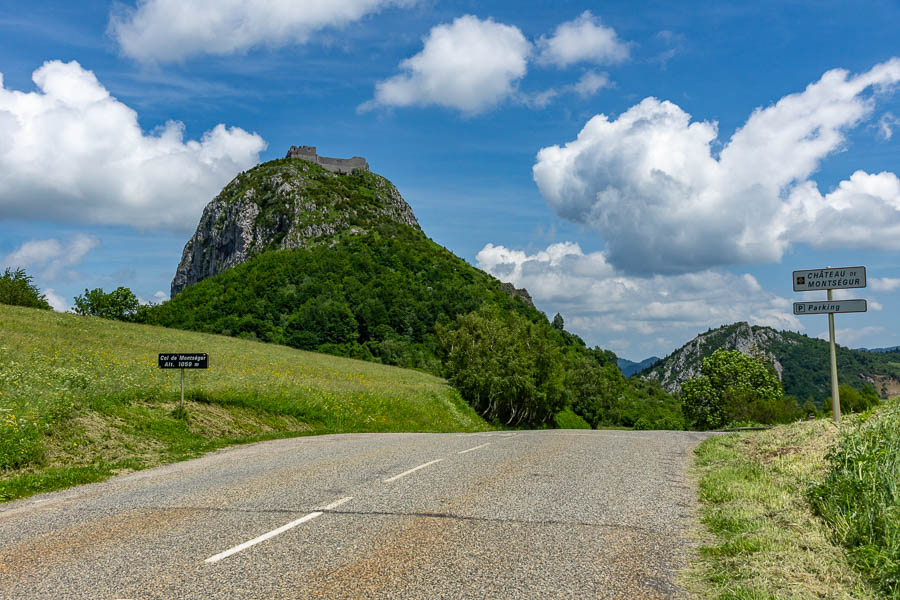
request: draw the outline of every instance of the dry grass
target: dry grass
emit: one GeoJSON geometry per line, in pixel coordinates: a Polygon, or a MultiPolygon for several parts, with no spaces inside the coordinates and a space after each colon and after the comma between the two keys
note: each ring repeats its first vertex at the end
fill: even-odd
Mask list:
{"type": "Polygon", "coordinates": [[[698,597],[726,599],[873,599],[882,597],[851,566],[844,550],[830,541],[828,528],[813,512],[806,496],[807,488],[826,477],[825,453],[838,441],[839,429],[830,420],[820,419],[777,427],[768,431],[717,436],[706,441],[697,451],[696,474],[699,480],[702,521],[711,534],[692,568],[683,575],[683,584],[698,597]]]}

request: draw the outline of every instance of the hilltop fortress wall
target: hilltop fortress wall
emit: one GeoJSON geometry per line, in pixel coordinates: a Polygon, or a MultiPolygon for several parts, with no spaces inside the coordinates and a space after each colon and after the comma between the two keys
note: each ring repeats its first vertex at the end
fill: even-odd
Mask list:
{"type": "Polygon", "coordinates": [[[363,157],[355,156],[348,159],[344,159],[319,156],[315,146],[291,146],[285,158],[298,158],[316,163],[327,170],[339,174],[349,174],[356,170],[369,170],[369,166],[367,162],[363,157]]]}

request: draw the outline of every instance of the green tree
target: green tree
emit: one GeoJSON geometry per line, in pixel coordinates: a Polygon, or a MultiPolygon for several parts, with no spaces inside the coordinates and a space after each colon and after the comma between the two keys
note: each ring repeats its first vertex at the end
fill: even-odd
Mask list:
{"type": "Polygon", "coordinates": [[[4,304],[43,309],[52,309],[45,297],[32,282],[32,277],[26,274],[24,268],[18,268],[14,271],[7,267],[0,279],[0,303],[4,304]]]}
{"type": "Polygon", "coordinates": [[[682,400],[685,417],[699,429],[711,429],[721,427],[731,418],[735,420],[750,420],[741,418],[755,413],[768,420],[780,413],[779,406],[784,398],[783,389],[775,374],[760,360],[745,355],[738,351],[728,351],[720,349],[702,361],[701,376],[682,383],[682,400]],[[747,408],[757,406],[753,412],[747,408]]]}
{"type": "Polygon", "coordinates": [[[564,319],[560,313],[556,313],[553,319],[551,324],[553,328],[560,331],[564,330],[564,319]]]}
{"type": "Polygon", "coordinates": [[[841,384],[839,387],[839,398],[842,413],[852,413],[863,412],[879,404],[880,401],[875,390],[871,385],[867,385],[860,391],[847,384],[841,384]]]}
{"type": "Polygon", "coordinates": [[[138,299],[130,289],[121,286],[111,292],[105,293],[100,287],[90,291],[85,289],[84,295],[74,297],[74,309],[77,314],[88,316],[97,316],[103,318],[128,321],[138,312],[139,303],[138,299]]]}
{"type": "Polygon", "coordinates": [[[486,305],[477,311],[458,317],[453,327],[439,327],[439,336],[446,355],[445,367],[450,381],[467,401],[488,420],[501,421],[509,425],[547,423],[565,406],[564,371],[560,348],[550,336],[551,329],[545,324],[535,323],[520,315],[486,305]]]}

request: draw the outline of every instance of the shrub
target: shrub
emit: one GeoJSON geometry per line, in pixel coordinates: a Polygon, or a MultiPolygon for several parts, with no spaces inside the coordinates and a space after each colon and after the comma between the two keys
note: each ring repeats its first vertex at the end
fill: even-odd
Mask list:
{"type": "Polygon", "coordinates": [[[14,270],[6,268],[0,279],[0,303],[4,304],[43,309],[52,309],[45,297],[32,282],[32,277],[26,274],[25,270],[21,268],[14,270]]]}
{"type": "Polygon", "coordinates": [[[134,293],[128,288],[121,286],[111,292],[105,294],[101,287],[90,291],[85,289],[84,295],[74,297],[74,310],[77,314],[89,316],[96,316],[109,319],[129,321],[137,312],[140,303],[134,293]]]}
{"type": "Polygon", "coordinates": [[[570,409],[567,408],[557,413],[554,418],[554,421],[557,427],[561,429],[591,429],[590,424],[586,422],[583,418],[576,414],[570,409]]]}

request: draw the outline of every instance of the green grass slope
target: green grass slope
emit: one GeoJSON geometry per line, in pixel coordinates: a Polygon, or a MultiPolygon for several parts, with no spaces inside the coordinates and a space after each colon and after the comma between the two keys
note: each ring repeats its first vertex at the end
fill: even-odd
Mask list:
{"type": "Polygon", "coordinates": [[[0,501],[6,500],[194,456],[225,445],[269,438],[329,432],[441,431],[474,431],[489,428],[444,380],[419,372],[234,338],[0,305],[0,501]],[[179,371],[157,369],[157,354],[161,352],[208,352],[211,369],[186,372],[186,418],[178,411],[179,371]]]}

